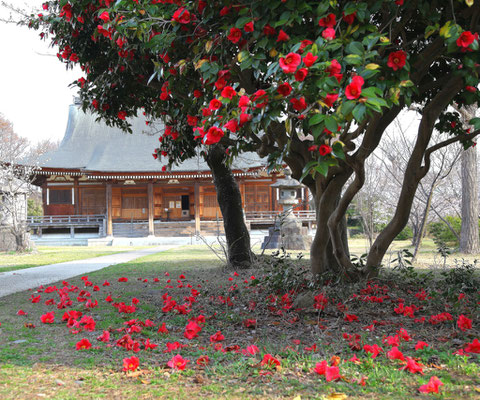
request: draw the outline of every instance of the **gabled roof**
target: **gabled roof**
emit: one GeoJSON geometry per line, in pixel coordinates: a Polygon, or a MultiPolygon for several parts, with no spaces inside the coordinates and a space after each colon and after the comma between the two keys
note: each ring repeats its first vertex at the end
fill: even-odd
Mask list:
{"type": "MultiPolygon", "coordinates": [[[[144,116],[128,120],[132,126],[132,134],[124,132],[120,128],[107,126],[104,122],[95,122],[95,115],[83,112],[78,105],[72,104],[69,109],[69,116],[65,135],[59,147],[56,151],[43,155],[38,162],[40,167],[56,169],[79,170],[86,172],[105,172],[128,173],[161,172],[162,163],[152,157],[152,153],[158,146],[158,139],[163,131],[163,125],[157,124],[154,129],[146,125],[144,116]]],[[[233,170],[247,170],[252,168],[265,166],[266,162],[262,161],[256,153],[245,153],[237,159],[232,167],[233,170]]],[[[199,156],[172,167],[172,172],[190,172],[209,171],[208,166],[201,156],[199,156]]]]}

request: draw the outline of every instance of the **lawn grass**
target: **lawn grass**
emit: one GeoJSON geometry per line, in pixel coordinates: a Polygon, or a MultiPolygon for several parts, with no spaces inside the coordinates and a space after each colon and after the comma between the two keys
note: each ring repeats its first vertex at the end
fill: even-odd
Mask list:
{"type": "Polygon", "coordinates": [[[12,271],[45,265],[84,259],[113,254],[140,249],[146,247],[123,247],[101,246],[90,247],[86,246],[60,246],[56,247],[48,246],[38,246],[34,251],[22,253],[10,252],[0,252],[0,272],[12,271]]]}
{"type": "Polygon", "coordinates": [[[195,398],[242,399],[310,398],[327,399],[342,398],[340,394],[357,399],[414,399],[418,398],[475,399],[480,396],[480,367],[477,353],[468,357],[451,354],[479,336],[479,292],[466,287],[469,277],[462,278],[460,272],[449,293],[444,292],[443,283],[434,281],[421,271],[419,277],[385,272],[379,284],[325,287],[322,291],[330,300],[322,314],[310,306],[302,307],[294,302],[302,293],[310,293],[306,287],[296,292],[275,292],[271,277],[277,277],[292,266],[300,270],[308,261],[265,259],[257,269],[235,273],[223,270],[223,263],[205,246],[184,246],[91,273],[84,281],[79,277],[52,285],[58,288],[78,286],[68,293],[73,303],[71,308],[61,309],[44,303],[51,298],[59,302],[58,291],[24,292],[0,298],[0,398],[105,399],[195,398]],[[390,348],[381,341],[384,336],[393,335],[403,327],[413,339],[401,342],[400,350],[424,365],[423,375],[400,371],[403,363],[387,359],[385,353],[390,348]],[[131,333],[132,339],[140,341],[146,338],[159,346],[155,349],[133,352],[114,345],[126,332],[124,323],[133,319],[154,321],[156,327],[143,327],[140,333],[131,333]],[[72,309],[80,311],[96,320],[95,330],[72,334],[61,319],[64,312],[72,309]],[[166,292],[181,305],[193,289],[200,291],[188,315],[161,311],[165,304],[163,296],[166,292]],[[334,364],[333,356],[339,357],[340,380],[331,383],[312,371],[322,359],[334,364]],[[361,349],[352,349],[342,334],[360,334],[362,344],[377,344],[385,350],[374,360],[361,349]],[[198,337],[188,341],[183,335],[188,320],[205,314],[206,321],[198,337]],[[426,317],[427,322],[419,323],[408,317],[394,312],[402,297],[406,305],[415,304],[420,308],[415,313],[416,318],[426,317]],[[441,394],[422,395],[417,390],[434,375],[442,380],[441,394]],[[134,314],[121,313],[104,299],[110,294],[116,303],[132,304],[133,297],[139,300],[134,314]],[[190,361],[184,371],[173,371],[165,365],[177,352],[190,361]],[[140,359],[139,371],[126,373],[122,371],[122,359],[134,355],[140,359]],[[428,324],[428,317],[448,310],[456,319],[435,325],[428,324]],[[473,328],[464,332],[455,327],[458,314],[468,315],[473,321],[473,328]],[[77,299],[80,290],[86,290],[92,295],[83,297],[98,301],[98,306],[90,309],[77,299]],[[271,368],[260,365],[264,354],[271,354],[280,361],[280,368],[271,368]],[[220,330],[223,334],[222,351],[209,341],[210,336],[220,330]],[[254,343],[260,350],[259,354],[248,356],[236,352],[254,343]],[[76,352],[75,345],[82,338],[90,339],[93,348],[76,352]],[[166,343],[177,341],[187,347],[165,354],[166,343]],[[55,311],[55,323],[41,324],[40,315],[55,311]],[[110,347],[95,339],[106,329],[111,335],[110,347]],[[202,368],[194,362],[202,355],[208,355],[211,364],[202,368]],[[413,349],[418,340],[427,341],[431,347],[418,351],[413,349]],[[388,295],[382,303],[366,301],[364,297],[381,296],[388,295]],[[416,295],[423,288],[431,299],[420,300],[416,295]],[[169,334],[157,333],[157,327],[165,322],[169,334]],[[244,322],[249,319],[257,320],[255,329],[246,327],[244,322]],[[359,321],[345,322],[346,313],[358,316],[359,321]],[[462,287],[468,289],[465,299],[456,300],[462,287]],[[348,361],[354,354],[361,360],[358,365],[348,361]],[[41,301],[33,304],[28,298],[41,295],[41,301]],[[27,316],[15,315],[20,308],[27,312],[27,316]],[[375,320],[374,330],[364,329],[375,320]],[[118,282],[119,277],[127,277],[129,282],[118,282]],[[97,292],[85,281],[99,286],[97,292]],[[360,378],[367,378],[365,386],[359,384],[360,378]],[[111,286],[102,286],[106,279],[111,286]],[[316,349],[304,350],[316,344],[316,349]],[[289,298],[295,303],[288,307],[289,298]]]}

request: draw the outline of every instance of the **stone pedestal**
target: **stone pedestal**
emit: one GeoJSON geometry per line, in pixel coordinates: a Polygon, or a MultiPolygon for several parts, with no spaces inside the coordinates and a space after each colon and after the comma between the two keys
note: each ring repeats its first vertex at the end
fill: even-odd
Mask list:
{"type": "Polygon", "coordinates": [[[276,249],[283,248],[287,250],[310,250],[312,240],[308,233],[308,228],[302,226],[301,222],[296,219],[291,213],[286,219],[278,219],[274,227],[269,228],[269,234],[264,239],[264,241],[261,246],[262,249],[276,249]]]}

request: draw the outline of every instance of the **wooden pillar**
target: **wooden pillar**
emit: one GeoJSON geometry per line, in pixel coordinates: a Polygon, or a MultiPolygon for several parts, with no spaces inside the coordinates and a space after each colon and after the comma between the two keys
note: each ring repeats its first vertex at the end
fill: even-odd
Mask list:
{"type": "Polygon", "coordinates": [[[75,215],[79,215],[80,213],[80,206],[79,187],[79,181],[78,177],[74,177],[74,213],[75,215]]]}
{"type": "Polygon", "coordinates": [[[107,218],[106,235],[109,236],[113,236],[113,232],[112,211],[112,184],[107,182],[106,187],[106,198],[107,218]]]}
{"type": "Polygon", "coordinates": [[[201,230],[200,221],[200,202],[199,187],[199,183],[195,181],[194,188],[194,206],[195,226],[195,234],[199,235],[201,230]]]}
{"type": "Polygon", "coordinates": [[[147,186],[148,194],[148,236],[154,236],[154,199],[153,184],[152,182],[148,182],[147,186]]]}
{"type": "Polygon", "coordinates": [[[45,181],[42,185],[42,198],[43,214],[46,215],[47,215],[47,184],[45,181]]]}

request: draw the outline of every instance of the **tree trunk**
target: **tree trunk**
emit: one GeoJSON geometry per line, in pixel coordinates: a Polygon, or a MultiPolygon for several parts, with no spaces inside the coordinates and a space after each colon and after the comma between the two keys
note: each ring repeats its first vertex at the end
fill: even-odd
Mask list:
{"type": "Polygon", "coordinates": [[[245,223],[240,190],[231,170],[225,163],[226,157],[225,148],[218,144],[210,146],[207,156],[207,162],[212,172],[213,178],[217,193],[217,199],[222,213],[227,244],[228,265],[234,268],[250,268],[252,264],[252,257],[249,232],[245,223]]]}
{"type": "Polygon", "coordinates": [[[435,185],[432,185],[428,196],[421,223],[416,240],[414,244],[413,260],[416,260],[417,255],[422,243],[423,238],[425,235],[429,213],[433,196],[434,188],[435,190],[435,185]]]}
{"type": "Polygon", "coordinates": [[[478,219],[479,215],[478,204],[477,161],[476,147],[471,147],[462,153],[461,158],[462,195],[461,211],[462,215],[462,220],[460,236],[460,252],[470,254],[474,254],[479,253],[479,230],[478,219]]]}
{"type": "MultiPolygon", "coordinates": [[[[348,177],[339,175],[328,184],[328,188],[317,188],[314,194],[316,209],[316,218],[317,226],[316,233],[312,242],[311,251],[311,271],[314,276],[322,275],[327,272],[337,275],[340,279],[345,280],[345,274],[352,271],[346,271],[337,257],[333,245],[331,232],[328,224],[329,220],[339,203],[343,186],[348,177]]],[[[346,218],[345,215],[336,226],[345,255],[349,257],[348,239],[346,218]]],[[[318,181],[317,186],[322,185],[318,181]]]]}

